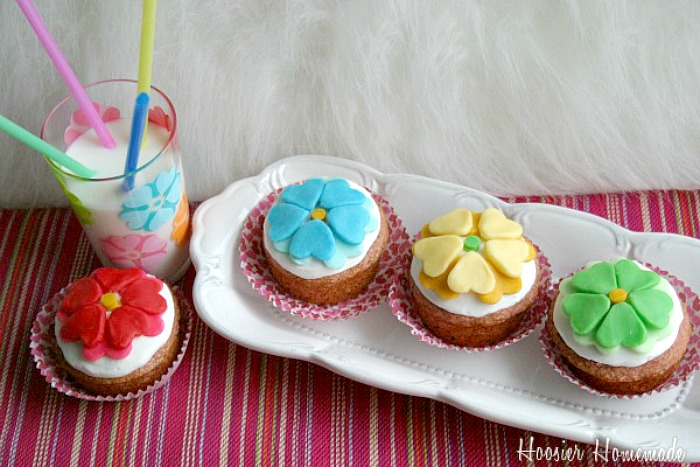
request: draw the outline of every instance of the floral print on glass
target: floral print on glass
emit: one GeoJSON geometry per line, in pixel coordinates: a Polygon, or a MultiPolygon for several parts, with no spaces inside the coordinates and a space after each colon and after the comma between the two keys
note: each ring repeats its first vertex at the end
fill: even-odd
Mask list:
{"type": "Polygon", "coordinates": [[[166,222],[172,219],[175,215],[178,203],[182,195],[181,182],[181,175],[175,167],[159,174],[154,181],[134,190],[129,199],[122,204],[122,210],[118,216],[133,230],[140,230],[155,231],[166,222]]]}
{"type": "Polygon", "coordinates": [[[113,236],[102,239],[102,248],[104,253],[110,262],[117,267],[126,268],[132,268],[134,267],[148,271],[153,271],[159,266],[166,255],[166,250],[167,242],[156,235],[152,235],[144,236],[136,234],[124,236],[113,236]]]}

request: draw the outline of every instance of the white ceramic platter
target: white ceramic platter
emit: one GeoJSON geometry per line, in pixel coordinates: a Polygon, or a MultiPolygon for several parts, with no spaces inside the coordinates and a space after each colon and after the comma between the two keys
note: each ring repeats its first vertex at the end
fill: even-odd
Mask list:
{"type": "Polygon", "coordinates": [[[680,278],[694,290],[700,290],[700,241],[678,235],[632,232],[601,218],[586,213],[544,204],[508,204],[478,191],[418,176],[382,174],[360,163],[324,156],[296,156],[274,163],[257,176],[235,182],[219,195],[202,203],[195,212],[191,255],[197,271],[193,292],[195,306],[201,319],[219,334],[233,342],[266,353],[309,361],[349,378],[386,390],[439,400],[470,413],[508,425],[587,443],[607,442],[622,449],[660,449],[675,446],[685,450],[686,460],[700,460],[700,388],[691,380],[672,390],[629,400],[605,398],[589,394],[558,375],[544,359],[538,339],[540,331],[507,348],[489,352],[469,353],[439,349],[420,342],[403,323],[397,320],[386,303],[358,317],[342,321],[324,322],[294,317],[276,309],[254,291],[241,272],[238,250],[239,230],[250,210],[269,192],[304,179],[317,176],[337,176],[349,178],[388,199],[411,236],[436,215],[458,206],[480,211],[494,205],[518,221],[551,262],[554,282],[590,261],[625,256],[655,265],[680,278]]]}

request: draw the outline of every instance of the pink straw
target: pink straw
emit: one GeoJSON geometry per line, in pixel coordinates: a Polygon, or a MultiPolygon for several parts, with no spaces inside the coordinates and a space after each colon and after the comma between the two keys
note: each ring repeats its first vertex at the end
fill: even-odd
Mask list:
{"type": "Polygon", "coordinates": [[[94,128],[101,143],[106,149],[113,149],[116,145],[115,141],[109,132],[93,105],[75,74],[52,37],[39,13],[33,5],[30,0],[16,0],[17,3],[53,62],[83,113],[88,120],[92,128],[94,128]]]}

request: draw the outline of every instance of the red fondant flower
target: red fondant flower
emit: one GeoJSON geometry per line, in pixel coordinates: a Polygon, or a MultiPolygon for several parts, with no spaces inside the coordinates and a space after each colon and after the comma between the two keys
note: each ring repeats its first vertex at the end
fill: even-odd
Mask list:
{"type": "Polygon", "coordinates": [[[163,285],[161,281],[148,277],[144,271],[135,268],[121,270],[110,268],[101,268],[96,270],[88,277],[74,281],[64,299],[57,317],[63,326],[60,331],[60,337],[67,342],[81,341],[83,345],[83,355],[90,360],[96,360],[105,355],[115,358],[123,358],[130,353],[133,338],[139,336],[156,336],[162,332],[164,325],[161,315],[167,308],[166,301],[159,293],[163,285]]]}

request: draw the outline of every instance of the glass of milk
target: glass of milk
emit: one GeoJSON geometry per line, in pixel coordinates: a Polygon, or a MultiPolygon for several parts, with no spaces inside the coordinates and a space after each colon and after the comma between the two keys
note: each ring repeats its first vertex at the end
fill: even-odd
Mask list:
{"type": "Polygon", "coordinates": [[[104,148],[74,99],[70,96],[63,99],[49,114],[42,127],[40,137],[98,173],[92,178],[83,178],[50,160],[46,159],[101,262],[106,266],[122,268],[136,267],[162,278],[175,281],[182,277],[190,264],[189,253],[190,218],[180,151],[177,135],[177,118],[174,106],[168,97],[155,87],[151,87],[147,127],[136,170],[125,174],[125,164],[137,89],[137,81],[117,79],[97,82],[85,87],[87,93],[117,144],[113,150],[104,148]],[[124,188],[124,179],[131,175],[134,180],[133,190],[124,188]]]}

